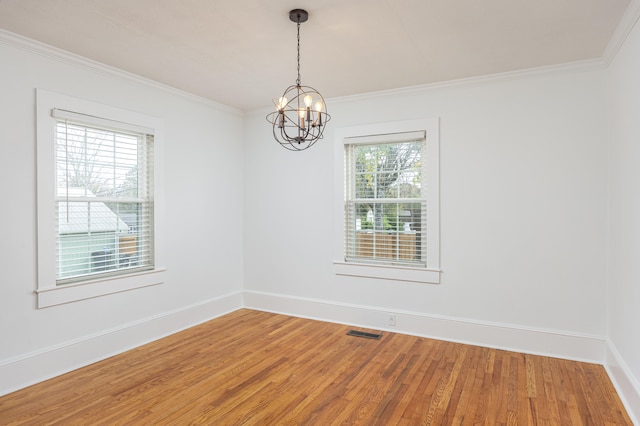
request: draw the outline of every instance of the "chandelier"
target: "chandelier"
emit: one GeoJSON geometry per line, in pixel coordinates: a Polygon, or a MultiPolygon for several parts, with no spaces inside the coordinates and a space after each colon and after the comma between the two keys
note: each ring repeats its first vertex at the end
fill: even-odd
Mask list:
{"type": "Polygon", "coordinates": [[[280,97],[273,100],[276,110],[266,116],[267,120],[272,124],[274,138],[285,148],[294,151],[304,150],[312,146],[317,140],[322,138],[325,125],[330,119],[323,96],[316,90],[311,87],[302,85],[300,75],[300,24],[308,20],[308,12],[299,8],[289,11],[289,19],[297,24],[297,79],[295,84],[288,87],[280,97]]]}

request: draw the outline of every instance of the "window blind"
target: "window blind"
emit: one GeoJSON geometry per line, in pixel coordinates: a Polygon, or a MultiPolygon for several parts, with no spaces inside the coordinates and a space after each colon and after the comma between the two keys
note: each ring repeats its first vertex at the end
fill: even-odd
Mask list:
{"type": "Polygon", "coordinates": [[[56,281],[58,285],[106,276],[123,274],[141,270],[152,269],[154,264],[153,231],[153,131],[142,127],[58,109],[53,109],[52,114],[56,122],[56,230],[57,266],[56,281]]]}
{"type": "Polygon", "coordinates": [[[426,266],[426,189],[422,183],[424,172],[426,142],[425,131],[380,135],[376,135],[353,138],[348,138],[345,147],[345,260],[364,263],[396,264],[412,266],[426,266]]]}

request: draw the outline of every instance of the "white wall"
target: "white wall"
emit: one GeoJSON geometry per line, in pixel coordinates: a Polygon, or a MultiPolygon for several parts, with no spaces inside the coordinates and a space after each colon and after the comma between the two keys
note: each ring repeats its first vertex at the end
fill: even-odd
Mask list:
{"type": "Polygon", "coordinates": [[[640,419],[640,25],[636,24],[607,71],[608,96],[610,185],[609,190],[609,245],[610,249],[608,275],[608,333],[612,353],[608,360],[611,369],[623,386],[632,406],[636,407],[636,417],[640,419]]]}
{"type": "Polygon", "coordinates": [[[237,111],[210,103],[136,79],[127,78],[121,73],[105,71],[88,63],[33,45],[7,33],[0,33],[0,192],[3,198],[0,219],[2,225],[0,283],[0,394],[17,387],[159,336],[240,306],[242,282],[242,173],[242,115],[237,111]],[[36,209],[35,88],[40,88],[154,116],[164,120],[164,237],[168,270],[166,282],[161,285],[43,309],[36,309],[36,209]],[[61,359],[51,360],[53,352],[61,359]]]}
{"type": "MultiPolygon", "coordinates": [[[[247,115],[245,125],[245,233],[244,248],[245,300],[251,305],[283,311],[295,311],[295,304],[316,302],[317,311],[306,315],[331,318],[330,310],[337,305],[408,314],[448,320],[466,320],[471,323],[603,339],[605,334],[606,224],[606,137],[604,68],[593,65],[501,78],[489,78],[463,85],[411,91],[407,90],[329,101],[329,111],[333,118],[322,142],[305,152],[286,152],[272,138],[262,110],[247,115]],[[441,188],[441,285],[421,284],[339,276],[333,272],[334,153],[333,131],[340,126],[440,116],[441,188]],[[280,297],[279,304],[269,305],[265,298],[280,297]]],[[[386,326],[386,319],[372,314],[366,326],[386,326]]],[[[340,314],[338,321],[355,322],[358,318],[340,314]]],[[[432,335],[431,330],[412,329],[416,333],[432,335]]],[[[602,359],[603,345],[593,357],[602,359]]],[[[478,338],[476,343],[491,343],[478,338]]],[[[524,348],[516,342],[511,347],[524,348]]]]}

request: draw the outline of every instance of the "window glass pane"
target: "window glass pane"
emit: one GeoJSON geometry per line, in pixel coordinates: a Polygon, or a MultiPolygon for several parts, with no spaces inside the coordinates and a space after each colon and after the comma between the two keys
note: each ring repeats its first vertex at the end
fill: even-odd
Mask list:
{"type": "Polygon", "coordinates": [[[355,167],[354,173],[355,179],[355,198],[421,198],[420,187],[422,144],[418,142],[409,142],[405,143],[368,145],[354,145],[355,167]]]}
{"type": "Polygon", "coordinates": [[[152,160],[152,135],[133,134],[60,121],[57,125],[56,163],[57,167],[57,211],[58,237],[57,244],[58,284],[77,281],[97,274],[126,272],[127,268],[153,268],[153,206],[151,202],[152,160]]]}
{"type": "Polygon", "coordinates": [[[423,229],[426,218],[426,203],[425,196],[421,183],[423,165],[422,160],[426,143],[424,139],[417,141],[413,140],[394,143],[356,144],[346,146],[347,158],[347,202],[345,206],[345,215],[346,233],[345,246],[347,259],[388,263],[426,264],[423,229]]]}

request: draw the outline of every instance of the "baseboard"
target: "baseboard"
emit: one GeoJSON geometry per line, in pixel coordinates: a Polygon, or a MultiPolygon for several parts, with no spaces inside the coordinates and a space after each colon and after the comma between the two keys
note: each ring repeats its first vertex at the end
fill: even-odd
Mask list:
{"type": "MultiPolygon", "coordinates": [[[[606,342],[603,338],[545,330],[526,329],[503,324],[483,323],[456,318],[436,316],[376,307],[347,304],[254,291],[245,291],[226,295],[92,335],[0,362],[0,396],[90,364],[172,334],[243,307],[324,321],[346,324],[362,328],[395,332],[450,341],[589,362],[604,363],[606,342]],[[396,326],[388,326],[389,313],[395,315],[396,326]]],[[[607,352],[608,369],[628,401],[632,407],[639,399],[634,383],[630,382],[614,352],[607,352]]]]}
{"type": "Polygon", "coordinates": [[[550,330],[528,329],[505,324],[485,323],[456,318],[443,317],[376,307],[354,305],[253,291],[244,291],[244,307],[265,311],[356,326],[369,329],[389,331],[418,336],[527,353],[602,364],[604,362],[605,340],[601,337],[573,334],[550,330]],[[389,314],[395,315],[395,326],[389,326],[389,314]]]}
{"type": "Polygon", "coordinates": [[[78,339],[0,362],[0,396],[107,358],[183,330],[214,318],[236,310],[242,307],[242,292],[236,292],[158,315],[78,339]]]}
{"type": "Polygon", "coordinates": [[[605,359],[605,367],[626,409],[634,424],[640,425],[640,384],[631,371],[617,350],[615,346],[611,341],[607,341],[605,359]]]}

